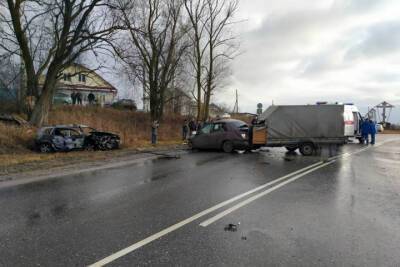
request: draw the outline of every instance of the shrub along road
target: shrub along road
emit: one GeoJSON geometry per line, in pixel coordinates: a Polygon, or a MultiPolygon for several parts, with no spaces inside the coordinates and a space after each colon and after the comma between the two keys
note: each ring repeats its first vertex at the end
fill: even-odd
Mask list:
{"type": "Polygon", "coordinates": [[[318,157],[286,156],[282,149],[273,149],[269,152],[245,154],[226,154],[214,152],[206,152],[183,154],[180,159],[162,159],[142,162],[119,168],[94,171],[0,189],[0,265],[9,266],[34,265],[58,266],[89,265],[131,266],[136,265],[211,265],[338,266],[397,266],[400,262],[400,216],[398,209],[400,202],[400,138],[387,135],[378,137],[379,145],[368,148],[355,144],[346,145],[343,150],[344,155],[324,164],[318,157]],[[383,143],[394,138],[398,139],[383,143]]]}

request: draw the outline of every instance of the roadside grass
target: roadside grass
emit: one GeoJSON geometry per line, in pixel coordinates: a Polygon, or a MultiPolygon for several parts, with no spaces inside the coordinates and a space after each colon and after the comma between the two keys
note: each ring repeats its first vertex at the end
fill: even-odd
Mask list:
{"type": "Polygon", "coordinates": [[[381,133],[386,134],[400,134],[400,130],[395,130],[387,129],[386,131],[386,129],[381,133]]]}
{"type": "MultiPolygon", "coordinates": [[[[33,127],[23,127],[7,125],[0,123],[0,169],[5,170],[8,166],[26,164],[31,164],[48,161],[58,164],[80,160],[90,161],[91,160],[106,159],[122,152],[131,150],[142,151],[153,147],[150,142],[151,124],[149,114],[125,110],[116,110],[111,108],[91,107],[65,106],[54,107],[49,116],[49,125],[62,124],[83,124],[100,130],[113,132],[120,135],[122,143],[122,149],[117,151],[107,152],[100,151],[94,152],[79,151],[66,153],[58,153],[42,154],[33,150],[34,146],[34,140],[37,129],[33,127]]],[[[166,115],[159,130],[159,141],[157,146],[166,146],[182,144],[181,137],[181,124],[183,120],[182,116],[172,115],[166,115]]]]}

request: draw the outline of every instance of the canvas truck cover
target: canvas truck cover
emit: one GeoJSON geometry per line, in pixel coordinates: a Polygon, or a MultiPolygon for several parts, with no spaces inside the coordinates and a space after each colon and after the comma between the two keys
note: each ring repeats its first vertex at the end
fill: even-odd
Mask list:
{"type": "Polygon", "coordinates": [[[292,106],[271,106],[260,116],[259,120],[262,121],[264,120],[267,127],[268,137],[269,140],[280,139],[290,139],[294,138],[309,139],[334,138],[344,138],[344,120],[343,116],[344,112],[344,105],[294,105],[292,106]]]}

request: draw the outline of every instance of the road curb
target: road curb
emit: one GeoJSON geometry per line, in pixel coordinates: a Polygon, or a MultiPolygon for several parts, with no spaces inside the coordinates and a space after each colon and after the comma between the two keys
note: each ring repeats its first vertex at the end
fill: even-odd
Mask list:
{"type": "MultiPolygon", "coordinates": [[[[83,169],[67,170],[61,169],[69,166],[65,166],[49,170],[55,172],[60,171],[62,172],[57,174],[51,173],[39,173],[42,171],[37,171],[25,172],[8,175],[0,176],[0,189],[47,180],[52,179],[62,178],[68,176],[74,175],[78,175],[84,173],[97,171],[111,169],[133,165],[138,164],[142,164],[148,161],[155,160],[163,158],[174,158],[178,159],[180,155],[188,153],[186,150],[153,150],[155,151],[142,152],[132,155],[135,156],[140,156],[139,158],[131,159],[127,158],[117,162],[108,163],[84,168],[83,169]],[[174,153],[174,156],[169,154],[174,153]],[[35,176],[33,177],[27,177],[29,176],[35,176]]],[[[98,164],[103,163],[102,161],[96,161],[91,164],[98,164]]]]}

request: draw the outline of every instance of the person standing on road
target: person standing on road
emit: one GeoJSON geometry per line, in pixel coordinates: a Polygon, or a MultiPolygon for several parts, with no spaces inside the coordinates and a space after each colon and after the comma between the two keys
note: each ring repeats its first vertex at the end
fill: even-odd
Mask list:
{"type": "Polygon", "coordinates": [[[193,131],[194,133],[197,129],[197,126],[195,121],[193,120],[195,119],[191,119],[188,126],[189,127],[190,135],[191,136],[193,135],[193,131]]]}
{"type": "Polygon", "coordinates": [[[369,134],[370,128],[368,119],[366,119],[362,121],[361,128],[361,132],[363,143],[363,144],[367,144],[368,146],[369,142],[369,134]]]}
{"type": "Polygon", "coordinates": [[[159,123],[156,119],[154,122],[153,120],[152,126],[151,141],[153,145],[157,144],[157,139],[158,133],[159,123]]]}
{"type": "Polygon", "coordinates": [[[257,125],[258,121],[258,116],[254,116],[254,117],[251,122],[252,127],[253,126],[257,125]]]}
{"type": "Polygon", "coordinates": [[[182,137],[183,141],[186,141],[188,138],[189,127],[188,124],[187,119],[185,119],[183,124],[182,127],[182,137]]]}
{"type": "Polygon", "coordinates": [[[371,136],[371,145],[374,145],[375,143],[376,130],[376,126],[375,122],[370,119],[369,120],[368,122],[369,126],[369,133],[371,136]]]}

